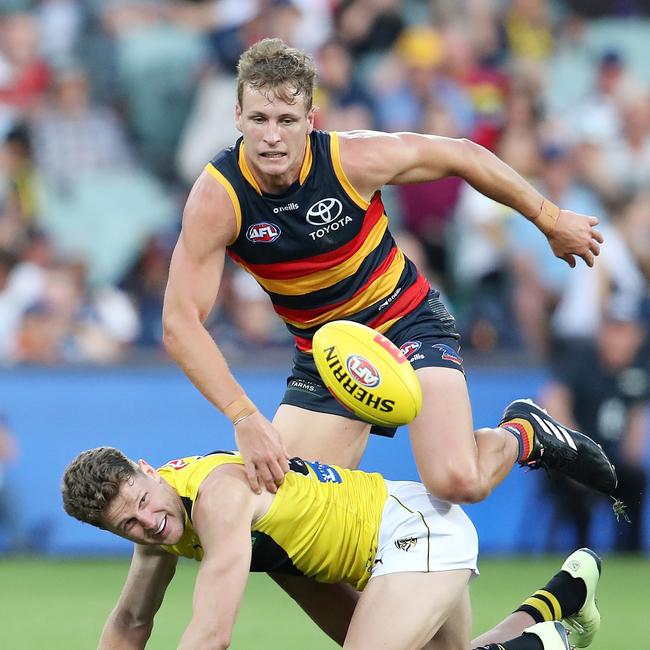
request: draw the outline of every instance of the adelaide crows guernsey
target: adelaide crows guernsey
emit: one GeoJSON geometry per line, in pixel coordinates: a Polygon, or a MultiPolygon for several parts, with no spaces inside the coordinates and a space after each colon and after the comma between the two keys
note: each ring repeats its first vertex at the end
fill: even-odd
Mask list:
{"type": "MultiPolygon", "coordinates": [[[[276,494],[268,511],[251,526],[252,557],[251,571],[266,571],[310,576],[321,582],[331,583],[344,581],[361,590],[369,579],[377,547],[382,512],[387,496],[385,481],[380,474],[345,469],[295,458],[290,461],[290,469],[276,494]]],[[[201,543],[192,526],[192,508],[202,482],[215,468],[228,463],[244,464],[241,455],[231,452],[216,452],[203,456],[193,456],[171,461],[158,470],[159,474],[181,496],[186,512],[185,531],[178,544],[162,547],[171,553],[199,560],[204,556],[201,543]]]]}
{"type": "Polygon", "coordinates": [[[281,195],[270,195],[261,191],[246,161],[242,139],[218,155],[206,166],[206,170],[225,187],[233,205],[237,222],[237,233],[226,249],[230,257],[253,275],[270,297],[274,308],[294,336],[299,349],[310,352],[312,335],[320,325],[335,319],[348,319],[368,325],[382,332],[417,307],[428,296],[429,284],[397,246],[388,229],[388,221],[379,191],[368,202],[352,187],[344,172],[339,157],[339,135],[335,132],[313,131],[307,138],[306,152],[298,180],[281,195]]]}

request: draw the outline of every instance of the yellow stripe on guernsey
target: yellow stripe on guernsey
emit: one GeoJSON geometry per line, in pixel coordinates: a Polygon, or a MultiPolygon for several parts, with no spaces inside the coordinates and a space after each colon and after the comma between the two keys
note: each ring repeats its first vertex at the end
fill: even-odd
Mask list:
{"type": "Polygon", "coordinates": [[[231,183],[210,163],[205,166],[205,170],[221,184],[226,189],[234,209],[236,220],[236,231],[233,238],[228,243],[229,246],[235,242],[241,229],[242,215],[239,199],[231,183]]]}
{"type": "Polygon", "coordinates": [[[364,210],[370,205],[368,201],[363,198],[350,182],[343,169],[340,158],[339,137],[338,132],[330,132],[330,149],[332,161],[337,178],[349,196],[353,200],[364,210]]]}
{"type": "MultiPolygon", "coordinates": [[[[305,575],[313,577],[320,582],[332,583],[346,581],[361,590],[368,581],[376,553],[382,512],[387,496],[385,483],[382,475],[306,463],[307,475],[291,470],[286,475],[267,513],[251,526],[252,532],[258,531],[267,535],[286,552],[293,565],[305,575]]],[[[201,483],[215,468],[228,463],[243,464],[240,455],[216,453],[205,456],[194,456],[173,461],[158,470],[159,474],[182,497],[188,497],[194,504],[201,483]]],[[[169,552],[198,560],[203,558],[203,549],[187,515],[183,538],[175,546],[162,546],[169,552]]]]}
{"type": "Polygon", "coordinates": [[[282,317],[283,321],[299,328],[306,329],[333,320],[342,319],[357,312],[389,295],[394,291],[405,265],[405,259],[401,249],[396,255],[389,269],[364,289],[356,299],[352,299],[314,318],[299,321],[295,321],[282,317]]]}
{"type": "Polygon", "coordinates": [[[335,267],[289,280],[272,280],[256,274],[252,274],[255,278],[267,291],[284,295],[302,295],[320,289],[329,287],[346,278],[353,276],[358,270],[366,258],[381,242],[388,225],[388,220],[385,213],[375,225],[358,251],[351,257],[335,267]]]}

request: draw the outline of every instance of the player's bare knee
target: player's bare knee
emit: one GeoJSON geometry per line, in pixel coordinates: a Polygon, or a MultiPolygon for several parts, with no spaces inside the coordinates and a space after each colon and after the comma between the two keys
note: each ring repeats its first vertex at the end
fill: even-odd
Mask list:
{"type": "Polygon", "coordinates": [[[476,503],[486,498],[489,493],[489,485],[482,478],[477,467],[460,465],[449,469],[444,475],[440,474],[430,480],[423,477],[424,482],[430,493],[441,499],[456,503],[476,503]]]}

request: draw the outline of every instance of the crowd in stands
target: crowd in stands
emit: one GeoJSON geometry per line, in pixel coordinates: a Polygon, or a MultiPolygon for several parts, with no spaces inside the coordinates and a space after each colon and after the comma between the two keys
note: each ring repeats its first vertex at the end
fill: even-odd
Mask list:
{"type": "MultiPolygon", "coordinates": [[[[599,216],[607,242],[593,272],[580,265],[573,271],[554,258],[543,237],[529,223],[455,178],[419,185],[385,189],[384,200],[398,235],[444,294],[464,336],[464,349],[483,354],[515,350],[535,361],[548,361],[570,342],[594,338],[610,302],[635,304],[640,319],[646,318],[650,253],[650,79],[646,63],[650,45],[638,34],[650,26],[646,2],[506,0],[4,0],[0,4],[0,364],[112,363],[144,358],[162,358],[160,314],[168,264],[189,187],[207,161],[234,141],[235,65],[242,51],[260,37],[277,36],[312,53],[319,67],[317,128],[338,130],[365,128],[413,131],[473,139],[496,153],[562,207],[599,216]]],[[[260,289],[233,267],[227,267],[224,290],[209,321],[231,358],[292,345],[260,289]]]]}

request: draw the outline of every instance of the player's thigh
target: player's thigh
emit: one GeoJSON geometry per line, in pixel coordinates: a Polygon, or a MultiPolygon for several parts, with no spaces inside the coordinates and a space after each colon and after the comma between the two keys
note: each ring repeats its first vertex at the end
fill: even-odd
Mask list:
{"type": "Polygon", "coordinates": [[[273,419],[274,426],[281,432],[288,454],[310,460],[317,460],[323,463],[338,465],[344,467],[357,467],[367,443],[370,426],[363,422],[333,414],[317,412],[286,404],[281,404],[273,419]]]}
{"type": "Polygon", "coordinates": [[[471,646],[471,635],[472,619],[471,604],[469,592],[469,588],[466,588],[455,607],[451,611],[449,616],[432,639],[425,645],[423,650],[468,650],[471,646]]]}
{"type": "Polygon", "coordinates": [[[435,572],[407,572],[384,575],[371,579],[361,596],[351,621],[344,647],[353,650],[369,649],[419,650],[433,637],[449,618],[467,587],[471,573],[469,569],[435,572]]]}
{"type": "Polygon", "coordinates": [[[476,448],[471,406],[465,378],[461,372],[452,368],[438,367],[425,367],[416,371],[421,384],[423,395],[422,410],[409,426],[412,447],[422,479],[428,484],[428,479],[435,479],[435,474],[444,475],[450,467],[457,467],[465,462],[476,463],[476,448]]]}

